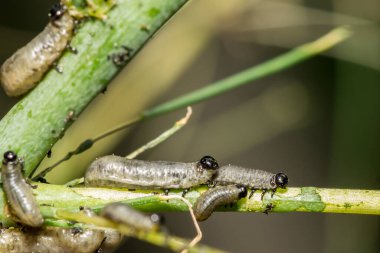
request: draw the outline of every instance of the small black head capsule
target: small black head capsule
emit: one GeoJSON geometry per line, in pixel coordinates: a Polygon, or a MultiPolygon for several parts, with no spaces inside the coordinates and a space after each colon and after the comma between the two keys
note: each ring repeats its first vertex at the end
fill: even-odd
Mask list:
{"type": "Polygon", "coordinates": [[[200,165],[201,165],[203,169],[208,169],[215,170],[219,168],[219,166],[217,162],[213,157],[209,156],[205,156],[203,157],[202,157],[200,161],[200,165]]]}
{"type": "Polygon", "coordinates": [[[286,187],[288,183],[288,177],[283,173],[277,173],[275,176],[275,183],[278,187],[282,188],[286,188],[286,187]]]}
{"type": "Polygon", "coordinates": [[[236,185],[237,189],[238,188],[240,192],[238,196],[239,199],[243,198],[247,196],[247,187],[246,187],[242,185],[236,185]]]}
{"type": "Polygon", "coordinates": [[[17,155],[12,151],[8,151],[4,153],[4,158],[3,163],[6,164],[10,162],[15,162],[17,159],[17,155]]]}
{"type": "Polygon", "coordinates": [[[48,15],[51,21],[53,21],[57,20],[61,17],[62,17],[66,10],[65,6],[59,3],[55,4],[51,7],[51,8],[48,15]]]}

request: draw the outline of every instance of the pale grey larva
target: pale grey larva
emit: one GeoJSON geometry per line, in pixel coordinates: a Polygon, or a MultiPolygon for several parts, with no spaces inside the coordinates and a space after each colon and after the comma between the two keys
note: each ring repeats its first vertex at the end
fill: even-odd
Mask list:
{"type": "Polygon", "coordinates": [[[161,161],[145,161],[132,159],[111,155],[99,158],[92,162],[86,171],[85,176],[85,186],[92,186],[117,187],[124,187],[134,189],[169,189],[176,188],[187,189],[201,184],[205,184],[211,181],[216,172],[219,167],[215,159],[209,156],[205,156],[197,162],[188,163],[161,161]]]}
{"type": "Polygon", "coordinates": [[[255,190],[263,190],[263,194],[269,190],[275,192],[277,188],[286,188],[288,181],[288,177],[283,173],[278,173],[276,174],[261,170],[246,168],[241,167],[232,165],[227,165],[219,168],[218,172],[214,180],[215,183],[220,185],[237,184],[244,185],[252,190],[250,196],[251,197],[255,190]]]}
{"type": "Polygon", "coordinates": [[[6,197],[8,204],[9,204],[11,213],[14,215],[16,220],[25,225],[33,227],[37,227],[42,226],[44,220],[40,212],[38,204],[34,196],[30,185],[27,184],[25,179],[22,174],[22,163],[15,153],[11,151],[4,152],[4,159],[2,165],[1,175],[3,187],[6,197]]]}
{"type": "Polygon", "coordinates": [[[32,89],[50,67],[60,56],[72,38],[75,25],[74,19],[66,10],[65,6],[60,4],[55,4],[51,9],[49,14],[50,20],[49,24],[45,28],[45,29],[26,45],[18,50],[9,58],[3,64],[0,69],[0,81],[5,92],[8,96],[17,97],[22,95],[32,89]]]}
{"type": "Polygon", "coordinates": [[[196,201],[193,206],[194,215],[198,221],[203,221],[207,219],[214,211],[218,206],[230,204],[237,202],[240,199],[247,196],[247,191],[246,187],[239,185],[229,185],[227,186],[218,186],[207,191],[202,194],[196,201]]]}
{"type": "Polygon", "coordinates": [[[123,224],[129,227],[138,231],[157,231],[160,229],[160,225],[161,221],[160,217],[156,214],[147,215],[134,209],[127,204],[119,203],[112,203],[103,208],[100,215],[104,217],[109,219],[114,222],[123,224]]]}

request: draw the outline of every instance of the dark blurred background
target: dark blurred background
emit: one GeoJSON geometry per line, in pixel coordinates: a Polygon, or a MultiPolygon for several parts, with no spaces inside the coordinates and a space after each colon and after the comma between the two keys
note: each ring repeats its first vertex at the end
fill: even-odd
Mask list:
{"type": "MultiPolygon", "coordinates": [[[[193,115],[187,126],[160,146],[141,155],[141,159],[157,160],[194,161],[206,154],[214,155],[222,165],[229,163],[247,167],[286,172],[290,179],[290,186],[311,186],[337,188],[379,189],[380,179],[380,2],[375,0],[359,1],[307,1],[211,0],[207,1],[193,0],[175,16],[110,85],[105,95],[100,95],[86,110],[58,144],[52,149],[53,157],[45,160],[41,167],[51,164],[77,145],[79,141],[98,134],[132,117],[144,109],[176,97],[281,54],[296,46],[316,39],[338,25],[350,25],[355,34],[350,39],[324,54],[283,72],[261,80],[193,107],[193,115]]],[[[380,252],[379,216],[308,213],[273,214],[249,213],[215,213],[209,220],[201,224],[204,235],[203,243],[234,252],[327,252],[380,252]]],[[[186,112],[184,110],[140,124],[129,131],[100,142],[92,149],[66,163],[48,177],[52,183],[63,183],[82,175],[87,164],[97,156],[113,153],[125,155],[152,139],[168,128],[186,112]]],[[[47,13],[53,1],[0,1],[0,63],[35,36],[48,22],[47,13]]],[[[172,233],[181,236],[192,237],[195,233],[188,213],[165,213],[167,225],[172,233]]],[[[161,252],[165,251],[130,238],[121,252],[161,252]]],[[[0,107],[2,117],[17,101],[0,93],[0,107]]]]}

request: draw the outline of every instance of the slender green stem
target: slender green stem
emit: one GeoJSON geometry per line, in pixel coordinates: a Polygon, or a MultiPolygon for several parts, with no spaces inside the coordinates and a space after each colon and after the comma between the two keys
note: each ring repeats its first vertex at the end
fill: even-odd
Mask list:
{"type": "Polygon", "coordinates": [[[187,112],[186,116],[177,121],[172,127],[161,134],[157,137],[141,147],[134,151],[130,154],[125,157],[128,159],[133,159],[139,155],[149,149],[151,149],[163,142],[178,131],[185,125],[186,125],[192,113],[192,109],[189,106],[187,112]]]}
{"type": "Polygon", "coordinates": [[[327,34],[313,42],[298,47],[280,56],[253,67],[207,86],[178,98],[165,103],[148,110],[143,113],[143,118],[149,118],[170,112],[189,105],[192,105],[236,88],[250,83],[256,80],[289,68],[296,64],[300,63],[328,49],[343,41],[349,37],[351,33],[347,28],[341,27],[331,31],[327,34]]]}

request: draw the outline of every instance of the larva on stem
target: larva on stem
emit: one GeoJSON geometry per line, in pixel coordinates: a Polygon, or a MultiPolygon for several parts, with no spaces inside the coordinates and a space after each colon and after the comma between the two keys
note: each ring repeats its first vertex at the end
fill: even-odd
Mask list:
{"type": "Polygon", "coordinates": [[[245,186],[239,185],[229,185],[227,186],[219,186],[206,191],[198,198],[194,204],[193,208],[195,216],[198,221],[203,221],[209,218],[214,211],[218,206],[230,204],[237,202],[240,199],[247,196],[247,190],[245,186]]]}
{"type": "Polygon", "coordinates": [[[283,173],[278,173],[276,174],[269,172],[261,170],[246,168],[241,167],[232,165],[227,165],[219,168],[218,172],[214,180],[215,184],[221,185],[238,184],[243,185],[251,189],[251,193],[249,197],[251,197],[255,190],[263,190],[262,198],[266,191],[270,191],[274,192],[279,188],[286,188],[288,181],[288,177],[283,173]]]}
{"type": "Polygon", "coordinates": [[[92,162],[86,171],[85,176],[85,186],[124,187],[134,189],[171,189],[175,188],[186,189],[199,185],[209,183],[219,167],[217,162],[212,156],[205,156],[197,162],[189,163],[162,161],[144,161],[111,155],[99,158],[92,162]]]}
{"type": "Polygon", "coordinates": [[[1,172],[3,187],[11,212],[15,215],[18,221],[25,225],[33,227],[39,227],[43,225],[44,220],[40,212],[39,207],[36,200],[34,196],[30,185],[28,185],[25,179],[22,174],[22,163],[15,153],[11,151],[7,151],[4,155],[4,159],[2,164],[2,168],[1,172]]]}
{"type": "Polygon", "coordinates": [[[42,32],[26,45],[18,50],[9,58],[4,62],[0,69],[0,81],[5,92],[8,96],[17,97],[27,93],[30,89],[34,88],[37,82],[42,78],[45,73],[60,56],[67,46],[73,35],[75,24],[74,18],[66,11],[66,6],[59,4],[54,4],[49,13],[50,22],[49,23],[42,32]]]}

